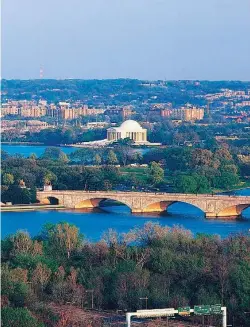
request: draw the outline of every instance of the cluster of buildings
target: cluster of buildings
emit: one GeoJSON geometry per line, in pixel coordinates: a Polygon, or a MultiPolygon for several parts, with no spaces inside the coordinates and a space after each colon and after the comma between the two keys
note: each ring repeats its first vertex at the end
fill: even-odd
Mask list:
{"type": "Polygon", "coordinates": [[[21,134],[27,132],[27,131],[32,132],[38,132],[44,129],[51,127],[48,123],[43,121],[37,120],[1,120],[1,131],[4,132],[14,130],[12,131],[17,130],[21,134]]]}
{"type": "MultiPolygon", "coordinates": [[[[219,92],[211,94],[206,94],[204,97],[207,100],[211,102],[214,101],[219,100],[226,99],[226,102],[231,101],[232,101],[232,106],[235,104],[237,107],[239,103],[243,104],[241,106],[247,106],[249,105],[250,97],[250,90],[245,91],[243,90],[235,91],[228,89],[222,89],[221,92],[219,92]],[[244,104],[245,102],[248,104],[244,104]]],[[[203,97],[203,96],[200,95],[196,97],[203,97]]]]}
{"type": "Polygon", "coordinates": [[[249,107],[250,107],[250,100],[246,101],[244,101],[236,103],[235,106],[236,108],[249,107]]]}
{"type": "MultiPolygon", "coordinates": [[[[90,119],[91,122],[96,121],[96,123],[91,124],[86,128],[102,128],[107,126],[107,122],[115,122],[132,118],[136,113],[134,105],[127,105],[123,106],[119,105],[105,106],[101,104],[97,104],[98,108],[92,108],[80,101],[68,102],[49,103],[44,100],[35,101],[19,100],[11,100],[1,104],[1,117],[7,119],[11,116],[11,120],[15,119],[20,120],[45,120],[42,118],[51,118],[57,124],[67,121],[75,120],[80,124],[79,118],[84,117],[96,117],[100,115],[106,116],[95,119],[90,119]]],[[[193,122],[203,120],[206,113],[211,111],[222,116],[223,118],[235,121],[245,121],[249,118],[250,96],[250,90],[240,90],[236,91],[228,89],[221,89],[220,92],[209,94],[202,94],[194,96],[207,101],[207,105],[197,107],[189,104],[179,107],[173,107],[172,103],[157,103],[153,101],[155,103],[144,102],[140,104],[143,109],[144,114],[148,115],[146,121],[154,121],[154,117],[164,118],[168,118],[173,120],[193,122]]],[[[40,125],[40,128],[44,128],[42,121],[36,126],[40,125]]]]}
{"type": "Polygon", "coordinates": [[[2,103],[1,108],[1,117],[4,117],[8,115],[14,116],[18,116],[26,118],[31,118],[50,117],[58,119],[66,120],[70,120],[78,118],[82,116],[87,116],[103,114],[105,110],[98,108],[90,108],[86,105],[72,105],[66,102],[59,102],[58,105],[52,104],[47,104],[47,101],[41,100],[37,103],[33,101],[28,101],[22,100],[20,101],[10,101],[6,103],[2,103]]]}
{"type": "Polygon", "coordinates": [[[108,116],[119,115],[122,117],[122,120],[126,120],[128,118],[133,114],[136,113],[133,110],[133,106],[131,106],[127,105],[129,106],[119,107],[110,107],[106,109],[104,114],[108,116]]]}
{"type": "MultiPolygon", "coordinates": [[[[17,116],[25,118],[33,118],[50,117],[56,120],[72,120],[87,116],[95,116],[103,114],[109,117],[119,115],[124,120],[129,119],[135,112],[132,105],[124,106],[116,106],[104,108],[89,108],[88,105],[84,105],[79,103],[75,103],[71,104],[67,102],[60,102],[57,104],[48,104],[47,101],[41,100],[37,102],[33,101],[19,100],[21,101],[9,101],[1,104],[1,117],[10,116],[17,116]]],[[[165,104],[154,104],[150,111],[160,116],[178,120],[189,121],[202,120],[204,116],[204,109],[202,108],[190,107],[172,108],[171,103],[165,104]]]]}
{"type": "Polygon", "coordinates": [[[187,106],[178,108],[172,108],[170,104],[166,107],[165,107],[159,104],[155,105],[151,108],[151,113],[157,114],[161,117],[165,117],[176,120],[187,121],[192,121],[201,120],[204,118],[204,114],[205,112],[204,108],[200,108],[187,106]]]}

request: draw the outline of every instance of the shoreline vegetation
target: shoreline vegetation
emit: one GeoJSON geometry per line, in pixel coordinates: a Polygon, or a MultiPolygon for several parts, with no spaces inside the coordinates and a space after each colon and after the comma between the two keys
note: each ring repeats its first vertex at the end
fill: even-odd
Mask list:
{"type": "MultiPolygon", "coordinates": [[[[119,233],[110,229],[104,233],[101,241],[94,243],[87,241],[76,226],[65,222],[55,224],[47,224],[37,236],[31,237],[27,232],[19,231],[2,239],[2,289],[4,318],[6,322],[14,314],[20,313],[21,308],[26,311],[22,313],[28,317],[36,317],[37,322],[27,326],[37,327],[45,326],[45,319],[53,318],[56,323],[49,326],[63,326],[64,314],[51,317],[48,313],[51,305],[63,305],[70,303],[73,308],[88,309],[91,303],[91,298],[86,292],[90,289],[93,295],[92,306],[100,311],[108,310],[112,312],[121,311],[124,318],[125,311],[134,311],[141,307],[140,297],[148,297],[148,309],[197,305],[201,303],[210,305],[216,303],[227,307],[229,321],[233,320],[237,326],[249,326],[249,316],[243,313],[248,311],[250,296],[249,289],[250,271],[249,267],[250,251],[250,236],[241,234],[231,235],[222,240],[218,235],[197,234],[195,237],[190,231],[176,226],[171,228],[148,222],[142,228],[135,228],[126,233],[119,233]],[[39,306],[42,300],[43,307],[39,306]]],[[[84,326],[101,327],[103,323],[89,322],[84,326]]],[[[216,317],[211,317],[210,325],[217,325],[216,317]]],[[[158,326],[156,320],[154,326],[158,326]]]]}
{"type": "Polygon", "coordinates": [[[11,202],[15,204],[36,203],[35,190],[43,187],[45,182],[53,185],[53,190],[120,191],[128,191],[193,194],[212,194],[233,192],[250,186],[248,177],[250,165],[242,162],[240,158],[228,147],[219,147],[212,150],[199,148],[177,147],[151,150],[144,153],[131,151],[130,144],[121,144],[113,149],[106,148],[96,149],[78,149],[68,154],[59,147],[45,147],[44,152],[37,157],[36,153],[31,153],[28,157],[14,156],[2,150],[2,202],[11,202]]]}

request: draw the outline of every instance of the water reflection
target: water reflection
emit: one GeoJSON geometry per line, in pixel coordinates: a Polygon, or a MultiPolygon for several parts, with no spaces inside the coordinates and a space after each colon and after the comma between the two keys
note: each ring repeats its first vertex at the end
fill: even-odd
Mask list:
{"type": "Polygon", "coordinates": [[[74,224],[79,227],[88,240],[95,241],[99,240],[104,232],[111,228],[121,232],[126,232],[135,227],[141,228],[148,221],[159,223],[160,225],[172,227],[178,225],[190,230],[195,234],[197,233],[216,234],[226,237],[230,234],[239,233],[249,233],[250,227],[250,210],[246,209],[244,213],[246,220],[239,221],[235,220],[205,219],[203,212],[193,206],[180,203],[176,203],[169,208],[169,213],[159,214],[152,213],[135,215],[130,213],[130,209],[123,205],[113,206],[103,206],[90,211],[85,209],[73,210],[45,211],[45,210],[29,212],[6,212],[2,213],[2,237],[15,232],[20,229],[27,230],[33,236],[38,234],[41,230],[43,225],[49,222],[54,223],[65,221],[74,224]]]}

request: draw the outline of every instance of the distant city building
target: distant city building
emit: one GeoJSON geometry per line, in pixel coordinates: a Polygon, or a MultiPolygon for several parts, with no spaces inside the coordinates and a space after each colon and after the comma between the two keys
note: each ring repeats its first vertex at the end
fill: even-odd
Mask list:
{"type": "Polygon", "coordinates": [[[38,132],[43,129],[49,128],[53,127],[46,122],[37,120],[1,120],[1,131],[4,132],[4,131],[17,130],[20,134],[24,133],[23,134],[28,131],[31,132],[38,132]]]}
{"type": "Polygon", "coordinates": [[[238,107],[241,107],[250,106],[250,101],[243,101],[239,103],[235,103],[237,104],[234,106],[238,107]]]}
{"type": "Polygon", "coordinates": [[[108,141],[116,141],[120,139],[123,139],[128,138],[132,140],[136,143],[142,143],[147,142],[147,130],[141,127],[139,123],[133,120],[128,120],[124,122],[123,122],[121,126],[119,127],[112,127],[107,130],[107,137],[108,141]]]}
{"type": "Polygon", "coordinates": [[[90,122],[86,124],[86,127],[89,129],[95,129],[107,127],[108,123],[106,122],[90,122]]]}
{"type": "Polygon", "coordinates": [[[64,120],[70,120],[78,118],[82,116],[94,116],[99,115],[104,113],[104,109],[91,108],[87,108],[89,107],[85,105],[83,107],[75,108],[64,107],[60,107],[58,114],[59,118],[63,119],[64,120]]]}
{"type": "Polygon", "coordinates": [[[200,108],[192,107],[188,107],[174,108],[174,110],[171,106],[171,102],[167,104],[154,104],[151,108],[149,112],[149,116],[151,114],[155,115],[153,117],[156,115],[161,117],[165,117],[184,121],[189,121],[202,120],[204,117],[204,109],[200,108]]]}
{"type": "Polygon", "coordinates": [[[27,128],[28,126],[37,127],[45,127],[45,128],[49,126],[47,122],[36,120],[28,120],[26,123],[27,128]]]}
{"type": "Polygon", "coordinates": [[[150,119],[153,120],[155,116],[156,117],[169,117],[171,116],[172,108],[172,103],[156,103],[152,105],[148,113],[148,118],[152,118],[150,119]]]}
{"type": "Polygon", "coordinates": [[[160,113],[161,117],[171,117],[172,111],[174,110],[170,109],[161,109],[160,113]]]}
{"type": "Polygon", "coordinates": [[[95,115],[103,114],[105,110],[104,109],[90,108],[86,105],[81,105],[79,104],[75,107],[71,107],[70,103],[64,102],[59,102],[58,105],[52,104],[48,105],[46,100],[39,100],[38,103],[31,101],[10,101],[1,105],[1,117],[8,115],[14,115],[23,117],[34,118],[43,117],[45,116],[57,119],[70,120],[78,118],[82,116],[95,115]]]}
{"type": "Polygon", "coordinates": [[[7,115],[18,115],[18,108],[16,104],[8,103],[2,103],[1,106],[1,117],[3,117],[7,115]]]}
{"type": "Polygon", "coordinates": [[[46,116],[46,114],[47,110],[45,106],[28,106],[26,107],[27,106],[19,108],[18,113],[21,117],[39,117],[46,116]]]}
{"type": "Polygon", "coordinates": [[[126,107],[119,108],[119,107],[114,108],[110,108],[106,110],[105,110],[104,114],[108,116],[117,115],[121,115],[123,120],[125,120],[131,116],[134,112],[133,111],[133,107],[131,106],[124,106],[126,107]]]}
{"type": "Polygon", "coordinates": [[[172,109],[171,115],[170,117],[174,119],[185,121],[189,121],[202,120],[204,117],[204,110],[205,109],[201,108],[192,107],[194,108],[181,107],[183,108],[176,109],[172,109]]]}

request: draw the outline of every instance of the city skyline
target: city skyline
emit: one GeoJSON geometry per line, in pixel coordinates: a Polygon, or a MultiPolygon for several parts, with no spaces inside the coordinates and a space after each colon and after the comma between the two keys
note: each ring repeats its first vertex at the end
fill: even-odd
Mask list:
{"type": "Polygon", "coordinates": [[[250,4],[247,0],[242,0],[240,6],[233,0],[218,0],[205,1],[191,0],[163,1],[143,0],[121,2],[97,0],[87,1],[74,0],[70,2],[54,0],[52,3],[47,0],[38,3],[30,0],[11,0],[2,4],[2,78],[13,79],[32,79],[40,77],[40,69],[43,68],[43,78],[69,78],[93,79],[118,78],[135,78],[149,80],[165,79],[170,80],[180,79],[207,80],[249,80],[250,72],[249,58],[250,54],[250,44],[246,40],[246,36],[250,29],[250,23],[249,16],[250,4]]]}

